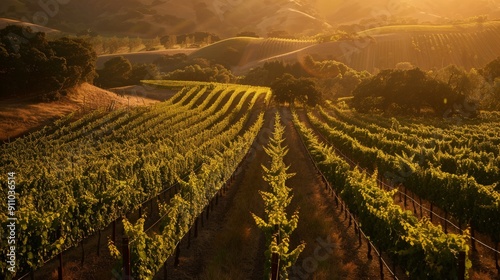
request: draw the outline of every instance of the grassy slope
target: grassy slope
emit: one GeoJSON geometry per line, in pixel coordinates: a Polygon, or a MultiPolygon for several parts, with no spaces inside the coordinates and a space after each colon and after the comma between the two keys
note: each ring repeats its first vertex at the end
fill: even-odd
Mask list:
{"type": "Polygon", "coordinates": [[[135,97],[127,96],[120,96],[112,92],[101,89],[89,84],[83,84],[67,96],[58,101],[53,102],[31,103],[25,100],[14,99],[12,100],[3,100],[0,104],[0,141],[4,141],[10,138],[16,137],[50,124],[51,122],[72,112],[87,112],[92,109],[99,108],[105,108],[109,106],[114,102],[114,107],[137,106],[150,104],[157,101],[148,98],[144,98],[138,93],[135,97]]]}
{"type": "Polygon", "coordinates": [[[440,68],[454,63],[467,69],[473,68],[480,68],[500,55],[500,21],[492,21],[481,24],[447,25],[442,26],[436,25],[418,25],[390,26],[370,29],[360,33],[361,39],[339,41],[314,45],[304,49],[264,59],[257,64],[248,65],[239,70],[243,72],[269,60],[278,59],[290,62],[295,62],[305,55],[310,54],[319,54],[325,58],[338,60],[357,70],[375,71],[381,69],[394,68],[398,62],[409,62],[423,69],[440,68]]]}
{"type": "Polygon", "coordinates": [[[245,69],[254,64],[262,60],[268,59],[272,57],[281,55],[302,49],[309,46],[316,44],[315,41],[272,38],[265,39],[261,38],[237,37],[223,40],[194,52],[189,56],[192,58],[202,57],[222,64],[227,61],[229,53],[234,54],[236,62],[233,70],[236,70],[237,74],[240,74],[239,68],[245,69]]]}
{"type": "Polygon", "coordinates": [[[0,29],[5,27],[9,25],[20,25],[32,27],[33,31],[39,32],[52,33],[56,33],[61,32],[58,30],[43,26],[27,22],[24,22],[12,19],[4,18],[0,18],[0,29]]]}
{"type": "Polygon", "coordinates": [[[165,55],[172,55],[182,53],[187,55],[193,52],[195,49],[166,49],[168,50],[150,51],[136,52],[130,53],[112,54],[100,55],[97,60],[96,65],[96,69],[101,69],[104,67],[104,63],[112,58],[122,56],[126,58],[133,64],[149,63],[153,63],[157,59],[165,55]]]}

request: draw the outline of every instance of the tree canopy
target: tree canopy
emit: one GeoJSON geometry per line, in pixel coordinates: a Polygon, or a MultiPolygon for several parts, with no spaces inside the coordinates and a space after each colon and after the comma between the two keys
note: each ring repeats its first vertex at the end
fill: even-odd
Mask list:
{"type": "Polygon", "coordinates": [[[66,90],[85,82],[92,82],[96,74],[94,66],[97,57],[90,44],[81,39],[73,38],[63,38],[48,42],[43,32],[33,32],[29,27],[15,26],[8,26],[0,31],[0,74],[0,98],[27,97],[42,100],[52,100],[66,94],[66,90]]]}
{"type": "Polygon", "coordinates": [[[384,70],[372,78],[364,81],[353,92],[354,95],[353,104],[356,109],[361,112],[373,111],[392,112],[402,114],[420,114],[422,109],[429,108],[433,110],[436,115],[442,116],[453,111],[456,105],[463,105],[465,101],[465,95],[453,88],[448,84],[440,80],[429,77],[426,73],[417,68],[407,70],[384,70]]]}
{"type": "Polygon", "coordinates": [[[271,87],[275,101],[279,103],[285,103],[292,104],[296,101],[306,104],[310,106],[316,106],[320,101],[321,95],[319,91],[317,90],[315,82],[311,79],[305,78],[296,78],[289,74],[284,74],[281,78],[277,79],[274,83],[272,83],[271,87]]]}
{"type": "Polygon", "coordinates": [[[97,71],[99,75],[95,82],[98,86],[107,88],[124,86],[129,85],[139,84],[141,80],[156,79],[160,76],[158,68],[155,64],[136,64],[132,65],[129,60],[122,56],[118,56],[109,60],[104,63],[104,68],[97,71]]]}

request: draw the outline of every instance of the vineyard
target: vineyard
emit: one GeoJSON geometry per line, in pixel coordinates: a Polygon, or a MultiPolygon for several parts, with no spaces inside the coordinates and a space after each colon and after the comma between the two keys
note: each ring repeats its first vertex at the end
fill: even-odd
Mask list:
{"type": "MultiPolygon", "coordinates": [[[[329,110],[319,107],[317,111],[304,112],[303,123],[295,113],[294,119],[318,165],[336,193],[343,199],[353,215],[360,221],[361,227],[380,250],[385,252],[400,265],[408,265],[407,272],[419,279],[452,279],[456,278],[458,252],[468,253],[470,243],[474,252],[481,246],[481,251],[491,259],[489,270],[500,270],[498,260],[499,256],[500,228],[498,217],[500,213],[500,169],[498,121],[459,126],[451,125],[437,127],[427,124],[385,119],[381,117],[361,115],[332,106],[329,110]],[[430,244],[438,250],[439,258],[429,256],[433,250],[423,249],[430,244]],[[440,272],[453,273],[446,275],[433,274],[433,266],[440,272]],[[444,261],[448,263],[421,263],[422,258],[428,261],[444,261]],[[441,220],[436,226],[432,224],[434,216],[441,220]],[[429,212],[429,218],[423,215],[422,208],[429,212]],[[401,203],[394,201],[398,195],[401,203]],[[427,208],[422,201],[428,201],[427,208]],[[311,129],[305,124],[310,123],[311,129]]],[[[478,260],[473,264],[483,267],[487,265],[478,260]]],[[[463,260],[466,267],[471,267],[469,260],[463,260]]]]}
{"type": "Polygon", "coordinates": [[[497,20],[480,24],[470,24],[443,26],[407,25],[380,27],[359,32],[358,38],[348,39],[309,46],[303,49],[297,50],[288,54],[284,53],[277,58],[289,62],[295,62],[299,58],[309,54],[320,54],[324,57],[330,57],[358,71],[366,70],[370,72],[376,72],[376,70],[394,68],[399,62],[408,62],[424,70],[439,69],[452,64],[460,66],[468,70],[472,68],[480,68],[498,56],[500,45],[499,38],[500,24],[497,20]]]}
{"type": "MultiPolygon", "coordinates": [[[[25,272],[39,268],[62,251],[78,244],[85,238],[103,229],[113,222],[169,189],[177,185],[178,192],[164,208],[171,224],[157,236],[169,237],[170,243],[154,244],[160,255],[166,258],[177,242],[181,239],[192,220],[206,205],[232,173],[248,150],[262,124],[262,115],[258,115],[258,111],[269,97],[269,89],[235,85],[207,85],[203,86],[185,87],[169,101],[149,107],[129,108],[110,112],[96,111],[74,122],[71,115],[56,122],[53,127],[48,127],[2,147],[2,163],[2,172],[15,172],[17,176],[18,205],[17,209],[19,233],[16,246],[24,249],[18,252],[16,270],[25,272]]],[[[141,242],[151,242],[136,228],[127,227],[124,221],[127,234],[141,242]]],[[[2,236],[6,235],[7,216],[2,214],[2,236]]],[[[7,239],[2,239],[3,257],[7,255],[7,239]]],[[[7,262],[2,260],[2,274],[7,275],[7,262]]],[[[144,260],[140,268],[153,265],[144,260]]],[[[142,254],[137,247],[133,247],[132,253],[142,254]]],[[[2,193],[2,200],[7,202],[7,195],[2,193]]]]}
{"type": "MultiPolygon", "coordinates": [[[[322,260],[326,265],[318,265],[311,271],[304,264],[319,252],[316,235],[329,231],[350,235],[355,243],[342,236],[338,241],[343,250],[363,252],[364,258],[355,262],[360,267],[356,273],[340,267],[339,274],[351,279],[379,277],[383,279],[467,279],[478,273],[493,278],[499,276],[500,203],[500,114],[484,113],[479,120],[457,123],[452,120],[392,119],[376,115],[362,115],[342,106],[330,105],[293,109],[272,107],[270,88],[214,83],[171,81],[142,81],[150,86],[179,90],[169,101],[147,106],[105,111],[97,110],[80,118],[69,115],[38,131],[1,146],[1,174],[15,173],[17,198],[16,275],[7,270],[8,239],[2,237],[1,275],[20,280],[59,258],[60,266],[58,274],[62,279],[62,254],[74,247],[83,246],[83,240],[98,235],[98,248],[101,242],[101,232],[113,228],[107,242],[110,254],[119,264],[119,273],[138,279],[156,279],[162,267],[166,277],[169,260],[173,260],[178,273],[194,273],[181,268],[190,261],[180,250],[199,235],[199,225],[208,227],[209,212],[224,197],[230,210],[238,205],[230,202],[246,185],[259,184],[263,187],[251,191],[258,197],[243,195],[246,203],[262,205],[261,210],[245,209],[238,222],[259,248],[250,266],[263,267],[262,272],[284,279],[323,272],[327,280],[332,271],[325,267],[343,262],[347,257],[330,249],[322,260]],[[310,190],[298,184],[297,179],[318,180],[310,190]],[[312,192],[316,203],[304,202],[312,192]],[[117,224],[123,226],[122,236],[118,233],[117,224]],[[363,265],[375,274],[367,275],[363,265]],[[226,196],[229,185],[234,193],[226,196]]],[[[2,203],[0,235],[7,236],[7,204],[2,203]]],[[[221,221],[216,230],[225,231],[223,225],[231,220],[213,215],[221,221]]],[[[8,201],[7,192],[2,192],[0,199],[8,201]]],[[[231,244],[235,236],[219,242],[231,244]]],[[[2,180],[2,189],[8,189],[7,180],[2,180]]]]}

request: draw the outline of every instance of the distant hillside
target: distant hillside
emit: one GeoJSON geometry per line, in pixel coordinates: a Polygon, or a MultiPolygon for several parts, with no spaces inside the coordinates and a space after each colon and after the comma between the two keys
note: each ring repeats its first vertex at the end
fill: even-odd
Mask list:
{"type": "MultiPolygon", "coordinates": [[[[420,22],[441,23],[450,19],[463,19],[484,14],[490,19],[500,19],[500,5],[498,1],[482,0],[356,0],[349,1],[333,0],[254,0],[250,1],[236,0],[191,0],[187,1],[169,0],[72,0],[58,6],[47,18],[47,26],[61,31],[74,33],[89,29],[103,35],[120,35],[150,37],[188,33],[196,31],[208,31],[227,38],[233,36],[242,31],[253,31],[264,37],[270,31],[283,30],[295,35],[313,35],[339,25],[358,23],[364,20],[384,18],[388,20],[400,19],[413,20],[420,22]]],[[[2,0],[0,6],[0,17],[4,17],[33,22],[36,13],[46,11],[39,5],[50,1],[2,0]]],[[[368,27],[361,23],[361,29],[368,27]]]]}
{"type": "MultiPolygon", "coordinates": [[[[89,29],[105,35],[122,35],[148,37],[160,36],[170,34],[181,34],[196,31],[209,31],[225,37],[233,36],[243,30],[251,30],[263,35],[272,30],[284,30],[294,34],[303,33],[315,34],[319,30],[330,25],[318,18],[314,8],[307,4],[296,1],[282,0],[256,0],[252,1],[232,0],[192,0],[188,1],[166,0],[73,0],[63,5],[59,5],[59,11],[54,16],[49,18],[48,26],[68,32],[76,32],[89,29]]],[[[39,5],[20,0],[2,0],[0,7],[0,16],[20,19],[25,18],[32,20],[30,16],[41,10],[39,5]]]]}
{"type": "Polygon", "coordinates": [[[353,0],[349,1],[335,0],[310,0],[317,9],[319,13],[327,22],[339,24],[356,23],[362,20],[380,16],[414,19],[421,23],[425,22],[434,23],[439,23],[450,19],[455,20],[460,20],[480,15],[486,15],[490,19],[496,19],[500,18],[500,4],[498,1],[484,0],[372,0],[368,1],[362,0],[353,0]]]}
{"type": "Polygon", "coordinates": [[[9,25],[19,25],[32,27],[33,31],[39,32],[52,33],[57,33],[61,31],[43,26],[21,21],[10,19],[4,18],[0,18],[0,29],[4,28],[9,25]]]}
{"type": "Polygon", "coordinates": [[[316,41],[290,39],[270,38],[266,39],[260,38],[237,37],[224,40],[200,49],[200,50],[194,52],[189,56],[192,58],[200,57],[209,59],[221,64],[226,64],[229,62],[230,66],[237,67],[244,67],[249,64],[257,62],[270,57],[287,53],[294,51],[316,44],[316,41]]]}
{"type": "MultiPolygon", "coordinates": [[[[494,21],[481,24],[447,25],[443,26],[425,26],[421,25],[393,26],[371,29],[360,33],[360,38],[320,44],[314,44],[305,48],[298,48],[294,51],[285,50],[280,54],[261,59],[258,63],[252,62],[240,66],[237,70],[242,73],[267,61],[278,59],[289,62],[299,61],[301,57],[309,54],[322,56],[323,58],[337,60],[357,70],[367,70],[372,72],[378,69],[394,68],[398,62],[408,62],[423,69],[441,68],[450,64],[456,64],[467,69],[483,67],[487,63],[500,56],[500,21],[494,21]]],[[[242,54],[242,58],[248,54],[242,54]]]]}

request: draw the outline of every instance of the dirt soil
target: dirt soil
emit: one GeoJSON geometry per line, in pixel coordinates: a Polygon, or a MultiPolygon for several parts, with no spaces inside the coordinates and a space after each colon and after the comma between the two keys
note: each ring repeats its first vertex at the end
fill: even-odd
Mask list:
{"type": "MultiPolygon", "coordinates": [[[[265,238],[256,226],[250,214],[252,212],[262,216],[263,206],[258,190],[268,190],[269,188],[262,178],[262,164],[268,165],[270,160],[262,148],[266,145],[273,128],[275,109],[267,111],[263,130],[258,137],[257,143],[229,191],[210,214],[210,219],[201,230],[197,239],[191,238],[191,246],[188,250],[186,241],[181,245],[180,264],[178,268],[173,268],[173,258],[168,260],[167,275],[169,279],[262,279],[264,274],[264,264],[265,238]]],[[[293,126],[290,112],[286,109],[278,109],[286,126],[285,143],[290,150],[284,161],[291,166],[288,172],[297,173],[287,182],[294,196],[289,208],[290,214],[298,208],[300,212],[299,225],[292,237],[292,249],[304,240],[306,248],[291,271],[290,279],[380,279],[378,260],[374,257],[371,261],[367,257],[367,246],[364,240],[360,246],[353,227],[348,225],[348,221],[335,205],[333,198],[327,191],[299,138],[298,134],[293,126]]],[[[164,271],[160,271],[155,279],[163,279],[164,271]]]]}

